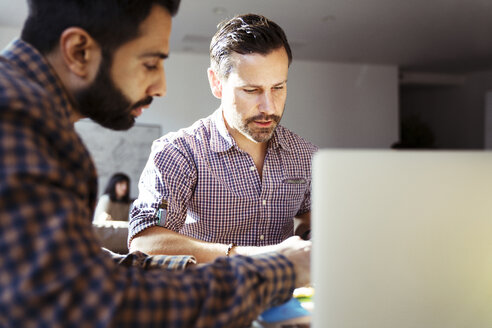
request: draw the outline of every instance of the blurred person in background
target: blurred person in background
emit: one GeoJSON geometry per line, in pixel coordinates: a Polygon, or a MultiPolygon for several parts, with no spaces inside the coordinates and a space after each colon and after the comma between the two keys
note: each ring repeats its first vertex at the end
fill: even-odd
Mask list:
{"type": "Polygon", "coordinates": [[[124,221],[128,220],[129,211],[131,203],[131,200],[129,196],[130,190],[130,180],[129,176],[123,173],[114,173],[111,177],[107,184],[103,194],[99,199],[95,210],[94,219],[95,222],[109,221],[111,220],[124,221]]]}

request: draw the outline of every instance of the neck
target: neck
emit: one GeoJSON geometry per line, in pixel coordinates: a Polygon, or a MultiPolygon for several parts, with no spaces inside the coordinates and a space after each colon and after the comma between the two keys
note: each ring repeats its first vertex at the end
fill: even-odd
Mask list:
{"type": "Polygon", "coordinates": [[[229,126],[226,120],[224,119],[225,124],[228,131],[235,141],[238,147],[245,152],[249,154],[252,158],[261,178],[262,174],[262,169],[267,150],[268,145],[268,141],[264,142],[257,142],[249,138],[244,135],[239,131],[229,126]]]}
{"type": "Polygon", "coordinates": [[[56,74],[61,83],[61,86],[64,90],[66,94],[71,105],[71,110],[70,121],[74,123],[85,117],[83,117],[76,109],[75,102],[73,95],[78,83],[75,82],[76,79],[72,76],[70,74],[63,62],[61,55],[58,51],[55,51],[46,55],[45,58],[56,74]]]}

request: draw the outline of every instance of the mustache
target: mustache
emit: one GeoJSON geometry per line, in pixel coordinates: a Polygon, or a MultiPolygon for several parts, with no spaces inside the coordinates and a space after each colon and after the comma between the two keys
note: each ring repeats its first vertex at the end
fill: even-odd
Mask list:
{"type": "Polygon", "coordinates": [[[152,103],[153,99],[153,97],[149,96],[139,101],[133,105],[131,109],[135,109],[140,107],[150,105],[152,103]]]}
{"type": "Polygon", "coordinates": [[[281,119],[280,116],[276,115],[265,115],[262,114],[258,115],[248,118],[245,123],[248,124],[254,121],[275,121],[273,122],[279,123],[280,119],[281,119]]]}

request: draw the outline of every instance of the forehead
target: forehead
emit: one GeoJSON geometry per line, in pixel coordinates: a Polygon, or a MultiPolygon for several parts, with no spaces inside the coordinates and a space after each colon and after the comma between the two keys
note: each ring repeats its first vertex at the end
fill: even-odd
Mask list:
{"type": "Polygon", "coordinates": [[[232,69],[228,79],[231,82],[235,82],[243,84],[260,85],[274,85],[286,81],[288,73],[288,58],[287,53],[283,47],[272,51],[266,55],[256,53],[243,55],[238,53],[233,53],[231,56],[232,69]]]}
{"type": "Polygon", "coordinates": [[[143,54],[150,53],[155,53],[168,54],[169,50],[169,42],[172,24],[172,17],[166,9],[158,5],[154,5],[148,17],[143,21],[139,27],[139,35],[134,39],[124,44],[117,49],[115,53],[120,53],[127,54],[132,53],[134,54],[139,53],[143,54]]]}

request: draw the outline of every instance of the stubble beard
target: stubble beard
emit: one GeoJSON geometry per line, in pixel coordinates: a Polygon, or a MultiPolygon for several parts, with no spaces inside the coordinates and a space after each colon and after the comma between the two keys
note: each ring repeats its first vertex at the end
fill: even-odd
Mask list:
{"type": "Polygon", "coordinates": [[[275,115],[258,115],[246,119],[239,124],[239,129],[244,135],[258,143],[262,143],[267,142],[272,138],[276,128],[281,120],[281,116],[275,115]],[[272,126],[263,128],[259,127],[256,127],[254,121],[272,121],[272,126]]]}

